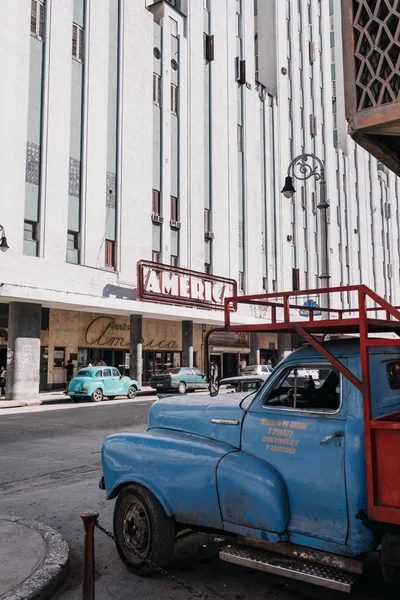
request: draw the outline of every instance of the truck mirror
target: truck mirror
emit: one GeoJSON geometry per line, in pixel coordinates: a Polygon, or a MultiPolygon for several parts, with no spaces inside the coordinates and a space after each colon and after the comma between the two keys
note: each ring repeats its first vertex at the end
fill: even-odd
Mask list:
{"type": "Polygon", "coordinates": [[[214,397],[218,395],[219,391],[219,389],[218,384],[214,383],[215,382],[210,382],[209,385],[209,392],[211,397],[214,397]]]}

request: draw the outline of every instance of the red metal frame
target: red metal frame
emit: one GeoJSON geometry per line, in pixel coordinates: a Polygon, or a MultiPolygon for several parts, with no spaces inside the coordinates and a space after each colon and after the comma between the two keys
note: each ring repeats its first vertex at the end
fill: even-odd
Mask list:
{"type": "MultiPolygon", "coordinates": [[[[368,498],[368,517],[373,520],[400,525],[400,416],[399,412],[372,419],[371,408],[371,380],[368,353],[370,347],[389,346],[400,346],[400,311],[364,285],[264,294],[226,298],[224,306],[225,326],[222,331],[298,333],[330,362],[363,394],[366,463],[368,498]],[[360,346],[361,380],[354,376],[313,334],[359,334],[360,346]],[[295,320],[290,309],[304,309],[303,305],[296,302],[297,296],[308,297],[313,295],[328,296],[340,292],[353,292],[357,299],[357,306],[351,309],[308,307],[309,320],[295,320]],[[262,306],[269,314],[261,324],[239,325],[231,325],[232,306],[253,305],[262,306]],[[371,338],[370,333],[395,332],[399,339],[385,339],[371,338]],[[367,315],[373,311],[380,314],[383,318],[371,318],[367,315]],[[317,310],[323,313],[321,319],[316,319],[314,314],[317,310]],[[367,302],[374,303],[373,307],[367,306],[367,302]]],[[[213,330],[207,333],[205,341],[205,365],[207,369],[209,356],[208,347],[213,330]]]]}

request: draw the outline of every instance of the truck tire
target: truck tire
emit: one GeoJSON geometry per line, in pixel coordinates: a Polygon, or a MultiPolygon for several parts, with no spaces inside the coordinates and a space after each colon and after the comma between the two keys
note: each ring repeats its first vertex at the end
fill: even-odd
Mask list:
{"type": "Polygon", "coordinates": [[[382,576],[386,587],[390,597],[397,597],[400,592],[400,535],[391,533],[387,533],[382,537],[381,548],[381,564],[382,576]]]}
{"type": "Polygon", "coordinates": [[[118,495],[114,510],[113,524],[115,540],[117,551],[121,559],[128,569],[138,575],[150,575],[157,570],[142,559],[146,558],[161,567],[167,564],[172,559],[175,537],[175,522],[173,518],[167,516],[162,506],[150,491],[138,484],[128,484],[118,495]]]}

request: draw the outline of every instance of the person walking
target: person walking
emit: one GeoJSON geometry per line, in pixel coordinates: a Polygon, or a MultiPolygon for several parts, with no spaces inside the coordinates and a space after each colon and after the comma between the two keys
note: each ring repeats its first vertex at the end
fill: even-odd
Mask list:
{"type": "Polygon", "coordinates": [[[67,378],[66,393],[68,390],[69,384],[72,379],[73,379],[74,373],[74,366],[72,360],[69,360],[67,364],[64,368],[66,369],[66,380],[67,378]]]}
{"type": "Polygon", "coordinates": [[[5,396],[6,381],[7,373],[6,368],[2,365],[0,368],[0,396],[5,396]]]}
{"type": "Polygon", "coordinates": [[[214,396],[218,394],[218,367],[215,361],[212,361],[210,367],[210,381],[209,386],[210,396],[214,396]]]}

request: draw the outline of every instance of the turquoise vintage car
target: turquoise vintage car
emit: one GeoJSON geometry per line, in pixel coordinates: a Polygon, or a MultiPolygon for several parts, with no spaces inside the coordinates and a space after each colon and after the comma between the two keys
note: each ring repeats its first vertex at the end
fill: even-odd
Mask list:
{"type": "Polygon", "coordinates": [[[119,370],[113,367],[98,367],[89,367],[80,369],[70,383],[68,389],[68,394],[72,400],[77,398],[90,397],[93,402],[101,402],[105,396],[109,399],[113,399],[117,396],[126,396],[130,399],[134,399],[139,388],[138,382],[120,374],[119,370]]]}

